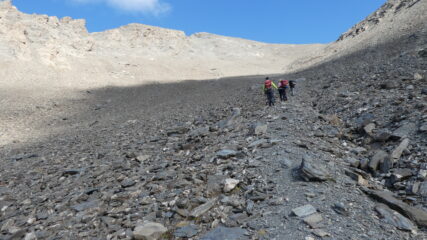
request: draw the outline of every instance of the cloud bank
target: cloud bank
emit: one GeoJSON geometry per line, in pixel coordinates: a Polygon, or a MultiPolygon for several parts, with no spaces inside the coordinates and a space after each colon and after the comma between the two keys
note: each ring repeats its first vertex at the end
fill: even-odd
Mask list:
{"type": "Polygon", "coordinates": [[[158,15],[163,14],[171,10],[170,4],[166,3],[161,0],[71,0],[74,2],[82,4],[93,3],[104,3],[114,8],[125,11],[129,12],[149,14],[158,15]]]}

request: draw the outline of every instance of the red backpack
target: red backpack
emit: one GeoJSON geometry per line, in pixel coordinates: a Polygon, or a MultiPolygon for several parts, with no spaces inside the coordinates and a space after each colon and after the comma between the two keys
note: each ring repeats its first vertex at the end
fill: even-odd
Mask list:
{"type": "Polygon", "coordinates": [[[271,88],[272,84],[272,81],[270,80],[266,80],[264,85],[266,89],[267,89],[271,88]]]}
{"type": "Polygon", "coordinates": [[[284,87],[288,86],[289,83],[288,80],[280,80],[280,84],[281,86],[279,87],[284,87]]]}

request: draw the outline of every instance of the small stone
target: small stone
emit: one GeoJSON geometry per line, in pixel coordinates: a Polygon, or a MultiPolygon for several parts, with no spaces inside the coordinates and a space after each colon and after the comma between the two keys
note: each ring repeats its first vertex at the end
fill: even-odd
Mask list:
{"type": "Polygon", "coordinates": [[[189,238],[193,237],[197,235],[199,231],[198,226],[194,225],[195,224],[192,224],[178,228],[174,231],[174,236],[177,238],[189,238]]]}
{"type": "Polygon", "coordinates": [[[230,179],[226,179],[224,185],[224,189],[223,189],[225,193],[227,193],[233,190],[240,182],[239,180],[228,178],[230,179]]]}
{"type": "Polygon", "coordinates": [[[422,182],[419,186],[418,193],[418,194],[423,197],[427,197],[427,181],[422,182]]]}
{"type": "Polygon", "coordinates": [[[333,210],[339,214],[343,215],[344,216],[349,216],[349,213],[347,208],[344,203],[338,202],[337,204],[336,202],[332,208],[333,210]]]}
{"type": "Polygon", "coordinates": [[[311,205],[305,205],[300,207],[292,209],[292,212],[298,217],[305,217],[313,214],[317,212],[316,208],[315,208],[311,205]]]}
{"type": "Polygon", "coordinates": [[[140,225],[136,226],[135,230],[133,232],[133,236],[135,240],[157,240],[161,239],[162,235],[168,231],[168,229],[161,224],[147,221],[140,225]]]}
{"type": "Polygon", "coordinates": [[[332,179],[332,178],[323,167],[311,160],[311,158],[306,155],[303,158],[300,168],[300,176],[306,181],[326,181],[332,179]]]}
{"type": "Polygon", "coordinates": [[[360,161],[360,169],[366,170],[368,168],[369,160],[370,159],[364,158],[361,160],[360,161]]]}
{"type": "Polygon", "coordinates": [[[215,198],[210,200],[204,204],[201,205],[192,210],[192,211],[190,215],[195,218],[197,218],[199,217],[208,211],[216,204],[217,198],[215,198]]]}
{"type": "Polygon", "coordinates": [[[148,155],[140,155],[136,157],[136,161],[137,160],[140,162],[144,162],[150,158],[152,156],[148,155]]]}
{"type": "Polygon", "coordinates": [[[345,160],[350,164],[350,166],[357,168],[360,166],[360,161],[354,158],[349,158],[345,160]]]}
{"type": "Polygon", "coordinates": [[[380,150],[378,150],[371,159],[368,165],[368,167],[371,171],[375,172],[380,164],[381,163],[385,161],[389,156],[387,152],[380,150]]]}
{"type": "Polygon", "coordinates": [[[383,131],[380,131],[373,135],[373,139],[378,142],[384,142],[388,141],[391,137],[392,135],[389,131],[385,130],[381,130],[383,131]]]}
{"type": "Polygon", "coordinates": [[[239,153],[236,151],[227,149],[223,149],[223,150],[218,151],[216,155],[218,155],[216,156],[223,159],[227,159],[233,157],[234,157],[239,153]]]}
{"type": "Polygon", "coordinates": [[[349,169],[345,169],[345,174],[354,180],[360,185],[363,186],[367,186],[369,185],[369,181],[364,178],[363,176],[356,172],[349,169]]]}
{"type": "Polygon", "coordinates": [[[128,178],[124,179],[121,183],[121,185],[123,188],[127,188],[135,185],[136,183],[134,180],[128,178]]]}
{"type": "Polygon", "coordinates": [[[410,140],[407,138],[405,139],[403,139],[397,148],[393,150],[390,156],[391,159],[393,163],[397,162],[400,158],[402,154],[407,148],[409,144],[410,140]]]}
{"type": "Polygon", "coordinates": [[[415,73],[414,76],[414,80],[418,80],[416,81],[420,80],[423,80],[424,78],[424,76],[423,75],[419,73],[415,73]]]}
{"type": "Polygon", "coordinates": [[[393,183],[395,183],[406,179],[412,176],[413,174],[411,169],[406,168],[404,169],[395,169],[390,177],[390,181],[393,183]]]}
{"type": "Polygon", "coordinates": [[[420,169],[418,173],[418,178],[421,179],[426,179],[427,177],[427,170],[421,169],[420,169]]]}
{"type": "Polygon", "coordinates": [[[269,125],[260,123],[256,123],[252,125],[251,126],[249,130],[249,133],[252,135],[262,135],[267,133],[268,126],[269,125]]]}
{"type": "Polygon", "coordinates": [[[314,229],[312,232],[313,234],[319,237],[323,237],[322,238],[324,237],[331,236],[331,235],[322,229],[314,229]]]}
{"type": "Polygon", "coordinates": [[[317,213],[314,214],[304,218],[303,221],[307,224],[312,227],[316,226],[316,224],[317,224],[323,220],[322,215],[321,215],[317,213]]]}
{"type": "Polygon", "coordinates": [[[375,123],[370,123],[368,124],[363,128],[366,134],[371,135],[372,135],[372,133],[376,126],[375,123]]]}
{"type": "Polygon", "coordinates": [[[37,238],[36,234],[33,232],[29,232],[31,233],[27,233],[25,236],[24,240],[36,240],[37,238]]]}

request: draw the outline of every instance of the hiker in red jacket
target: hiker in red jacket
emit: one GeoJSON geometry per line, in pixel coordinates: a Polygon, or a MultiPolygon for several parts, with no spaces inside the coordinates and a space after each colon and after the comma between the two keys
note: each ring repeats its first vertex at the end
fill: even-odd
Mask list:
{"type": "Polygon", "coordinates": [[[283,80],[283,79],[279,81],[278,89],[280,97],[281,102],[282,101],[286,101],[288,100],[287,98],[287,94],[286,92],[289,84],[288,80],[283,80]]]}
{"type": "Polygon", "coordinates": [[[273,86],[276,89],[278,89],[276,85],[268,78],[270,77],[266,77],[263,87],[263,90],[266,96],[267,96],[268,104],[270,106],[274,106],[274,95],[273,86]]]}

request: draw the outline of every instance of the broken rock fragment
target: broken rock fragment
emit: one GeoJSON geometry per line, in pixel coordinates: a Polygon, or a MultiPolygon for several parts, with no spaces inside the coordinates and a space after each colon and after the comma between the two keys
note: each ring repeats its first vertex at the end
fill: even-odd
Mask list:
{"type": "Polygon", "coordinates": [[[240,182],[239,180],[228,178],[230,179],[226,179],[224,185],[224,192],[228,193],[229,192],[233,190],[240,182]]]}
{"type": "Polygon", "coordinates": [[[216,203],[217,199],[218,198],[214,198],[203,204],[199,206],[194,209],[193,210],[190,215],[195,218],[199,217],[210,210],[216,203]]]}
{"type": "Polygon", "coordinates": [[[365,192],[378,201],[384,203],[392,209],[398,212],[407,217],[422,227],[427,227],[427,213],[425,210],[411,206],[407,204],[402,201],[397,199],[393,196],[391,192],[371,190],[367,189],[363,189],[365,192]]]}
{"type": "Polygon", "coordinates": [[[316,213],[318,211],[313,206],[308,204],[297,208],[292,209],[292,213],[294,214],[298,217],[306,217],[316,213]]]}
{"type": "Polygon", "coordinates": [[[415,231],[417,228],[410,220],[403,216],[399,213],[391,209],[385,205],[384,204],[380,204],[375,207],[376,212],[377,211],[384,221],[392,225],[401,230],[410,231],[415,231]]]}
{"type": "Polygon", "coordinates": [[[300,169],[300,176],[306,181],[325,181],[333,179],[329,173],[319,164],[314,162],[310,157],[306,156],[304,156],[299,171],[300,169]]]}
{"type": "Polygon", "coordinates": [[[234,157],[239,153],[236,151],[227,149],[223,149],[223,150],[218,151],[216,155],[218,155],[216,156],[223,159],[227,159],[233,157],[234,157]]]}
{"type": "Polygon", "coordinates": [[[156,240],[161,239],[162,235],[168,231],[168,229],[161,224],[147,221],[137,226],[136,227],[133,233],[133,235],[135,240],[156,240]]]}

